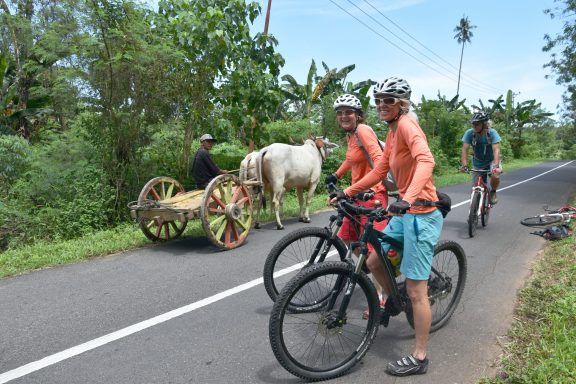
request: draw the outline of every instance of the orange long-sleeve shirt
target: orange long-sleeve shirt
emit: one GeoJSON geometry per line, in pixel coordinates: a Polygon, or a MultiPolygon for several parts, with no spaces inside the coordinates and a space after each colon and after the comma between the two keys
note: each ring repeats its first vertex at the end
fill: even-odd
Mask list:
{"type": "MultiPolygon", "coordinates": [[[[350,196],[367,189],[376,184],[380,183],[386,175],[390,168],[393,173],[402,199],[412,204],[417,200],[425,200],[436,201],[437,197],[432,174],[435,164],[433,156],[429,148],[425,134],[415,120],[403,114],[398,121],[396,132],[390,129],[387,135],[385,148],[379,162],[375,164],[375,168],[361,179],[345,190],[346,194],[350,196]]],[[[435,207],[415,206],[410,209],[410,213],[422,213],[434,211],[435,207]]]]}
{"type": "MultiPolygon", "coordinates": [[[[358,145],[355,134],[347,134],[347,148],[346,157],[344,161],[335,173],[339,179],[349,170],[351,170],[351,181],[353,185],[359,181],[372,170],[364,152],[358,145]]],[[[380,160],[382,156],[382,151],[376,135],[370,127],[364,124],[359,124],[356,131],[363,145],[375,166],[380,160]]],[[[387,190],[381,183],[377,183],[377,185],[369,186],[363,190],[359,190],[355,193],[366,190],[370,188],[376,192],[385,191],[387,190]]]]}

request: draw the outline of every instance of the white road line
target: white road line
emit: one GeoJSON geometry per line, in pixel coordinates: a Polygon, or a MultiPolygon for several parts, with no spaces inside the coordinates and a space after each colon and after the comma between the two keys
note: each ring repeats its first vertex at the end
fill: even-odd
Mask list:
{"type": "MultiPolygon", "coordinates": [[[[570,164],[574,162],[574,160],[572,160],[548,171],[544,172],[533,177],[519,182],[508,186],[507,187],[499,188],[498,191],[500,191],[508,189],[538,178],[546,174],[554,171],[565,166],[570,164]]],[[[452,204],[452,208],[455,208],[468,203],[470,202],[470,199],[469,199],[453,205],[452,204]]]]}
{"type": "MultiPolygon", "coordinates": [[[[251,288],[258,285],[263,284],[263,278],[259,278],[246,283],[222,292],[202,300],[176,309],[133,325],[73,347],[22,366],[7,372],[0,374],[0,384],[8,382],[62,361],[73,357],[146,329],[190,312],[251,288]]],[[[302,262],[276,272],[274,276],[279,277],[302,268],[306,262],[302,262]]],[[[331,251],[326,257],[330,257],[336,254],[336,251],[331,251]]]]}
{"type": "MultiPolygon", "coordinates": [[[[38,360],[9,371],[0,374],[0,384],[6,383],[49,366],[120,339],[198,309],[263,283],[263,278],[259,278],[222,292],[202,300],[176,309],[163,314],[141,322],[89,341],[38,360]]],[[[505,190],[535,179],[572,163],[574,161],[570,161],[551,170],[542,173],[531,178],[500,189],[505,190]]],[[[302,267],[304,263],[300,263],[275,273],[275,277],[281,276],[298,269],[302,267]]],[[[454,204],[452,208],[460,206],[469,202],[469,200],[454,204]]]]}

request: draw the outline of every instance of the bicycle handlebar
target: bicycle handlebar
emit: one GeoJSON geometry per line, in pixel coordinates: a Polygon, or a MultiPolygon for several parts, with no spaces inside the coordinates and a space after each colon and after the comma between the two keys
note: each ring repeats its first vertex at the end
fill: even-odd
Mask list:
{"type": "MultiPolygon", "coordinates": [[[[375,193],[373,191],[369,192],[362,192],[357,194],[352,197],[344,197],[336,202],[336,209],[347,215],[364,215],[368,217],[372,217],[377,221],[381,221],[389,217],[388,210],[384,207],[363,207],[353,204],[353,201],[358,200],[366,201],[374,197],[375,193]]],[[[414,206],[427,206],[442,207],[439,201],[418,200],[411,205],[414,206]]],[[[327,188],[330,192],[334,192],[340,190],[332,183],[327,184],[327,188]]]]}
{"type": "Polygon", "coordinates": [[[469,168],[466,166],[465,168],[459,167],[458,170],[465,173],[469,173],[473,172],[480,173],[488,173],[486,174],[493,172],[489,169],[481,169],[469,168]]]}
{"type": "MultiPolygon", "coordinates": [[[[370,200],[375,197],[375,193],[374,191],[370,191],[368,192],[362,192],[358,193],[351,197],[352,200],[357,200],[366,201],[370,200]]],[[[340,190],[340,189],[336,187],[334,183],[327,183],[326,187],[329,193],[336,192],[340,190]]]]}
{"type": "Polygon", "coordinates": [[[346,213],[350,215],[364,215],[377,221],[381,221],[387,218],[388,212],[386,208],[382,207],[364,207],[353,204],[351,201],[344,199],[337,201],[337,207],[339,210],[341,209],[346,213]]]}

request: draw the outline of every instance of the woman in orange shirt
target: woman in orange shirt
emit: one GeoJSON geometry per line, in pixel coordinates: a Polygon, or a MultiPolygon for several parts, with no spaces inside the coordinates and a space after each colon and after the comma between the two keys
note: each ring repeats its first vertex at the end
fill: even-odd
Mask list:
{"type": "MultiPolygon", "coordinates": [[[[337,170],[326,178],[326,183],[332,183],[336,185],[337,180],[341,179],[347,172],[351,170],[351,181],[353,185],[369,173],[382,156],[382,147],[376,135],[370,126],[364,124],[364,114],[360,100],[356,96],[349,94],[343,94],[336,99],[333,106],[336,113],[338,125],[346,132],[347,144],[346,158],[337,170]]],[[[387,190],[381,182],[363,191],[371,190],[375,192],[375,197],[365,202],[360,201],[356,204],[366,207],[373,207],[378,199],[383,206],[387,206],[388,200],[387,190]]],[[[358,240],[360,235],[348,218],[344,218],[343,224],[338,236],[347,244],[358,240]]],[[[387,221],[381,221],[373,226],[381,231],[386,227],[387,221]]],[[[373,279],[378,292],[383,292],[377,281],[373,279]]],[[[363,225],[368,219],[364,216],[358,219],[363,225]]],[[[384,305],[385,298],[380,294],[381,306],[384,305]]],[[[369,244],[369,250],[373,252],[373,247],[369,244]]],[[[368,318],[367,311],[363,317],[368,318]]]]}
{"type": "MultiPolygon", "coordinates": [[[[412,205],[418,200],[436,201],[437,197],[432,174],[435,162],[428,145],[426,136],[410,112],[410,104],[411,88],[405,79],[390,77],[377,84],[373,90],[376,106],[380,119],[389,123],[389,129],[383,154],[373,170],[360,180],[345,190],[331,195],[333,201],[345,195],[351,196],[381,182],[389,170],[393,172],[401,199],[389,205],[388,212],[397,216],[392,217],[384,231],[388,235],[404,243],[400,271],[405,275],[407,291],[413,308],[416,343],[411,354],[387,365],[386,371],[393,375],[401,376],[426,373],[428,367],[427,346],[431,322],[431,310],[428,298],[427,283],[431,269],[433,255],[443,224],[443,217],[436,207],[412,205]]],[[[390,286],[383,265],[375,253],[370,253],[367,260],[367,265],[375,278],[386,289],[390,286]]]]}

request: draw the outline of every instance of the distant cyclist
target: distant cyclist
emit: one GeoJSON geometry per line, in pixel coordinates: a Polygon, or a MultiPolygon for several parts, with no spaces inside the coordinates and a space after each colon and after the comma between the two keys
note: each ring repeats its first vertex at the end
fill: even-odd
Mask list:
{"type": "MultiPolygon", "coordinates": [[[[498,201],[496,192],[500,182],[500,175],[502,171],[500,152],[500,146],[501,138],[497,131],[490,127],[489,115],[482,111],[476,111],[471,118],[472,127],[465,132],[462,138],[461,165],[460,169],[463,173],[468,171],[468,150],[471,145],[473,150],[472,164],[474,169],[489,170],[491,175],[490,180],[491,193],[490,194],[490,204],[495,205],[498,201]]],[[[478,173],[473,172],[472,178],[473,182],[477,179],[478,173]]],[[[484,180],[486,181],[487,175],[483,173],[484,180]]]]}

